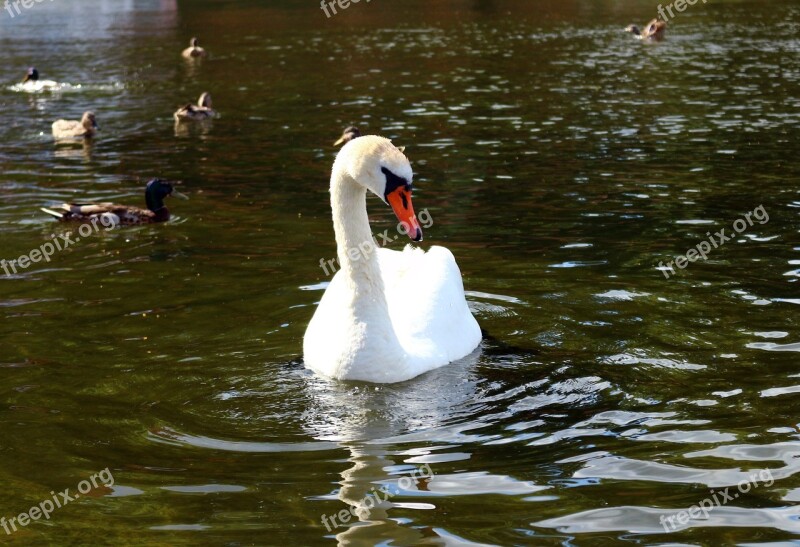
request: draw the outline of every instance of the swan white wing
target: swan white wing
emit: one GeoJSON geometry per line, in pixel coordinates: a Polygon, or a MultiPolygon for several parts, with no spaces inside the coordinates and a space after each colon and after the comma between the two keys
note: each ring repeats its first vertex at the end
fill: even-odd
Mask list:
{"type": "Polygon", "coordinates": [[[409,364],[423,371],[431,369],[464,357],[474,350],[481,341],[480,328],[471,313],[465,298],[461,273],[451,252],[444,247],[434,246],[427,252],[409,246],[402,252],[379,248],[378,255],[392,325],[401,344],[409,355],[409,364]]]}
{"type": "Polygon", "coordinates": [[[406,360],[386,316],[354,315],[352,290],[341,270],[334,276],[322,297],[305,333],[303,347],[305,366],[324,376],[334,378],[380,382],[394,382],[404,380],[413,376],[406,366],[406,360]]]}
{"type": "Polygon", "coordinates": [[[339,356],[348,352],[345,346],[351,333],[347,332],[346,328],[348,324],[345,316],[350,308],[345,285],[346,282],[340,272],[335,275],[326,289],[308,326],[304,339],[303,353],[306,366],[325,376],[336,377],[340,367],[339,356]]]}

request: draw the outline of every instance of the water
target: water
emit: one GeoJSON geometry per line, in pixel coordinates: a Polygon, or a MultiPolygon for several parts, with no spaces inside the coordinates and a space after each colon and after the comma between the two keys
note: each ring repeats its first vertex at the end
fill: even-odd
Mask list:
{"type": "MultiPolygon", "coordinates": [[[[191,201],[171,201],[174,220],[166,225],[95,232],[51,259],[0,279],[0,515],[9,519],[108,468],[114,485],[87,488],[88,494],[2,539],[20,544],[215,544],[383,544],[612,545],[621,544],[788,545],[800,537],[800,392],[798,136],[800,110],[799,7],[793,2],[695,4],[673,20],[666,43],[648,47],[620,31],[628,23],[642,24],[656,15],[648,2],[360,2],[328,20],[314,2],[61,1],[36,4],[14,19],[0,11],[1,75],[0,259],[15,259],[64,232],[37,208],[85,198],[143,204],[143,184],[154,175],[180,180],[191,201]],[[415,206],[433,219],[422,246],[447,245],[458,258],[473,311],[487,334],[480,351],[468,359],[399,385],[342,384],[319,379],[302,369],[303,332],[328,279],[318,262],[335,256],[327,192],[333,142],[350,122],[406,146],[416,172],[415,206]],[[77,119],[87,109],[95,110],[102,133],[91,146],[54,146],[48,131],[53,119],[77,119]],[[748,215],[753,225],[668,279],[659,267],[748,215]],[[209,90],[221,115],[210,127],[175,131],[171,113],[209,90]],[[360,524],[328,529],[321,522],[383,488],[385,502],[360,524]],[[65,87],[58,92],[26,93],[13,87],[30,65],[65,87]],[[211,58],[189,65],[178,55],[195,34],[211,58]],[[677,514],[707,500],[716,507],[680,525],[677,514]]],[[[390,210],[373,198],[369,204],[374,233],[395,229],[390,210]]]]}

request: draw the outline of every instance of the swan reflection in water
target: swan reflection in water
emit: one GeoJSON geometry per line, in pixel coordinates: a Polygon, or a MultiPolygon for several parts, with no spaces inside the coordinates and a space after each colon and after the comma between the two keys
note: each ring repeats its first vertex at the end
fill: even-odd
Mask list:
{"type": "MultiPolygon", "coordinates": [[[[339,545],[375,544],[379,537],[400,544],[411,544],[421,541],[433,532],[409,527],[390,515],[393,508],[432,510],[437,506],[432,502],[407,502],[407,496],[423,496],[430,499],[436,495],[436,446],[420,448],[420,442],[453,444],[475,439],[465,434],[466,427],[458,418],[474,415],[473,407],[477,402],[478,378],[469,372],[479,360],[481,350],[476,350],[465,358],[404,383],[383,385],[344,383],[308,376],[307,393],[312,408],[305,426],[307,433],[320,440],[335,441],[350,452],[350,467],[341,472],[340,489],[321,499],[337,499],[345,504],[331,509],[329,503],[320,509],[320,524],[336,537],[339,545]],[[404,450],[399,446],[412,443],[417,447],[404,450]]],[[[469,541],[448,535],[448,540],[469,546],[469,541]]],[[[445,534],[443,530],[437,529],[435,533],[445,534]]]]}

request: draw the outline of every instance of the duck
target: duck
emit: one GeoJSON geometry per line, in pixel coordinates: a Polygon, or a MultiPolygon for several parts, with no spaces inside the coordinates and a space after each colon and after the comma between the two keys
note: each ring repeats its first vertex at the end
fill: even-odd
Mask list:
{"type": "Polygon", "coordinates": [[[367,191],[373,193],[392,208],[404,231],[413,242],[422,241],[423,235],[412,204],[412,170],[409,160],[389,139],[372,134],[351,140],[341,148],[333,164],[330,185],[333,224],[340,268],[329,283],[307,327],[303,342],[303,365],[318,375],[337,380],[389,383],[405,381],[471,354],[482,341],[481,331],[467,304],[460,270],[451,251],[441,246],[433,246],[426,252],[409,244],[402,252],[378,247],[373,240],[366,208],[367,191]]]}
{"type": "Polygon", "coordinates": [[[210,94],[207,92],[203,92],[198,101],[197,105],[188,104],[180,108],[173,114],[176,121],[206,120],[216,116],[216,112],[212,107],[212,102],[210,94]]]}
{"type": "Polygon", "coordinates": [[[339,146],[347,143],[356,138],[360,137],[361,133],[357,127],[353,126],[349,126],[345,128],[340,138],[335,142],[333,146],[339,146]]]}
{"type": "Polygon", "coordinates": [[[63,222],[74,222],[85,223],[100,220],[104,226],[117,226],[138,225],[164,222],[170,219],[170,212],[164,204],[164,199],[169,196],[187,199],[189,198],[176,190],[172,183],[155,177],[146,184],[145,197],[147,209],[143,209],[138,207],[111,203],[90,203],[86,204],[68,203],[63,204],[56,210],[41,207],[42,211],[63,222]]]}
{"type": "Polygon", "coordinates": [[[29,67],[25,76],[20,85],[22,89],[30,91],[39,91],[58,87],[59,86],[58,82],[51,80],[40,80],[40,76],[38,70],[34,67],[29,67]]]}
{"type": "Polygon", "coordinates": [[[182,56],[185,58],[190,58],[207,57],[207,54],[206,50],[198,45],[198,39],[194,36],[190,41],[190,46],[182,51],[182,56]]]}
{"type": "Polygon", "coordinates": [[[52,134],[57,139],[86,138],[92,138],[99,129],[96,121],[96,117],[93,112],[87,111],[83,115],[80,121],[66,120],[62,119],[55,121],[52,125],[52,134]]]}
{"type": "Polygon", "coordinates": [[[635,25],[630,25],[625,28],[625,31],[631,33],[639,39],[652,42],[653,41],[662,41],[665,37],[665,33],[667,25],[666,21],[661,21],[657,19],[652,19],[645,27],[644,31],[642,31],[635,25]]]}

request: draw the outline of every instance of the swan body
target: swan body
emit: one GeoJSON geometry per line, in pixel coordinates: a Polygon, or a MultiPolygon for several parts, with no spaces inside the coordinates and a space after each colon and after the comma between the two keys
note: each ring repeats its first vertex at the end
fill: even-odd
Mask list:
{"type": "Polygon", "coordinates": [[[331,202],[340,268],[327,288],[305,333],[303,348],[306,367],[321,375],[337,379],[387,383],[403,381],[466,356],[477,347],[481,339],[481,331],[466,302],[460,271],[451,252],[443,247],[434,246],[427,252],[409,245],[402,252],[377,247],[373,241],[366,210],[366,191],[370,190],[391,205],[412,240],[422,240],[422,232],[411,205],[412,171],[407,157],[387,139],[369,135],[352,140],[342,148],[335,161],[331,178],[331,202]]]}
{"type": "Polygon", "coordinates": [[[85,112],[80,121],[66,120],[58,120],[52,124],[52,134],[57,139],[92,138],[99,128],[97,124],[95,114],[91,112],[85,112]]]}
{"type": "Polygon", "coordinates": [[[182,51],[182,56],[188,59],[208,56],[206,50],[198,45],[198,39],[194,37],[190,41],[190,46],[182,51]]]}
{"type": "Polygon", "coordinates": [[[651,42],[656,41],[662,41],[665,37],[667,22],[656,19],[652,19],[645,27],[644,31],[642,31],[635,25],[629,25],[624,31],[632,33],[637,38],[642,40],[651,42]]]}
{"type": "Polygon", "coordinates": [[[173,114],[176,121],[200,121],[210,119],[216,116],[216,111],[213,109],[211,97],[208,92],[203,92],[199,99],[197,105],[188,104],[180,108],[173,114]]]}

